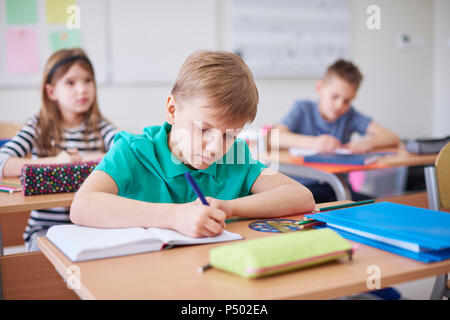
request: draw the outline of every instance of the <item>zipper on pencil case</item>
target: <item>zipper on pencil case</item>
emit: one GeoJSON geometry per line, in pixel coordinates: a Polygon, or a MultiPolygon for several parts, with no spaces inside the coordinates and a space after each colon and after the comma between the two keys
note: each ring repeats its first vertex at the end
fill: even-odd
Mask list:
{"type": "Polygon", "coordinates": [[[316,256],[309,258],[298,260],[280,265],[275,266],[266,268],[256,269],[252,267],[248,267],[246,270],[247,275],[248,274],[252,274],[256,273],[260,274],[275,270],[286,268],[304,263],[314,262],[322,259],[331,257],[336,256],[336,257],[344,254],[348,254],[350,262],[353,258],[353,254],[357,247],[353,245],[351,249],[334,252],[318,256],[316,256]]]}

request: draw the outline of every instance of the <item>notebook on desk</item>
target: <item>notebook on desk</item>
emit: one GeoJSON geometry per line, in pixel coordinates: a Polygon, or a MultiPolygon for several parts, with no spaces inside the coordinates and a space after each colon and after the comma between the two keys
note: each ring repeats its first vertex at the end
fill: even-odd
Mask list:
{"type": "MultiPolygon", "coordinates": [[[[294,147],[290,147],[289,150],[290,154],[294,156],[302,156],[300,157],[315,155],[319,154],[319,152],[314,149],[304,148],[294,147]]],[[[338,148],[332,153],[335,154],[342,155],[349,154],[351,153],[349,149],[342,148],[338,148]]]]}
{"type": "Polygon", "coordinates": [[[443,212],[386,202],[377,203],[309,215],[306,216],[327,223],[327,226],[332,228],[346,238],[424,262],[432,262],[450,259],[450,213],[443,212]]]}
{"type": "Polygon", "coordinates": [[[70,224],[66,225],[57,225],[50,228],[47,234],[47,238],[73,262],[97,259],[162,250],[163,249],[181,245],[188,245],[212,243],[243,239],[241,235],[224,230],[221,234],[215,237],[191,238],[173,230],[157,228],[129,228],[111,229],[86,227],[70,224]]]}

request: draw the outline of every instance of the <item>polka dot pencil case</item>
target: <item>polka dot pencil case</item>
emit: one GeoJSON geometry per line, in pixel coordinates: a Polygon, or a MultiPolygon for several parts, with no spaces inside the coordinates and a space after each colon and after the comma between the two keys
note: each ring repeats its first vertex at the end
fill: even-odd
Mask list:
{"type": "Polygon", "coordinates": [[[40,165],[23,165],[20,180],[22,187],[22,191],[25,196],[36,195],[72,192],[76,192],[87,177],[93,170],[100,161],[90,161],[86,162],[81,162],[62,164],[40,165]]]}

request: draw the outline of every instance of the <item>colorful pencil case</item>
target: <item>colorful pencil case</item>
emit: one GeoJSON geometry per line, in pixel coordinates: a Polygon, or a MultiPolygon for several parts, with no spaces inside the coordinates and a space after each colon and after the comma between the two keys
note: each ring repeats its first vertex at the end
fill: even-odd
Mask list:
{"type": "Polygon", "coordinates": [[[93,170],[100,161],[90,161],[86,162],[80,162],[63,164],[41,165],[23,165],[20,179],[22,187],[22,191],[25,196],[34,195],[59,193],[76,192],[87,177],[93,170]]]}
{"type": "Polygon", "coordinates": [[[347,256],[351,259],[354,250],[349,242],[335,232],[328,228],[316,230],[292,232],[276,236],[244,241],[215,248],[210,251],[210,266],[239,275],[246,278],[254,278],[261,277],[316,265],[347,256]]]}

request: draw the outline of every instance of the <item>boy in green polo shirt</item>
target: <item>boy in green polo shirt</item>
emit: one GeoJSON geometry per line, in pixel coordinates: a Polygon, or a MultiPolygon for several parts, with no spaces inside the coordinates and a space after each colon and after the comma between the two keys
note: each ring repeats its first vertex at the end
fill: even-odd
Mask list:
{"type": "Polygon", "coordinates": [[[258,92],[250,70],[239,56],[228,52],[198,51],[189,56],[181,68],[174,86],[166,101],[166,122],[161,126],[146,127],[141,135],[122,132],[116,135],[114,145],[94,171],[85,181],[75,196],[70,213],[71,222],[85,226],[110,228],[133,227],[156,227],[172,229],[193,237],[214,236],[220,234],[225,226],[225,220],[233,215],[253,218],[272,217],[310,211],[314,208],[314,200],[309,190],[291,178],[267,168],[260,162],[253,160],[246,143],[235,138],[245,124],[254,121],[258,102],[258,92]],[[202,205],[184,177],[185,171],[190,171],[200,188],[207,197],[210,206],[202,205]]]}

